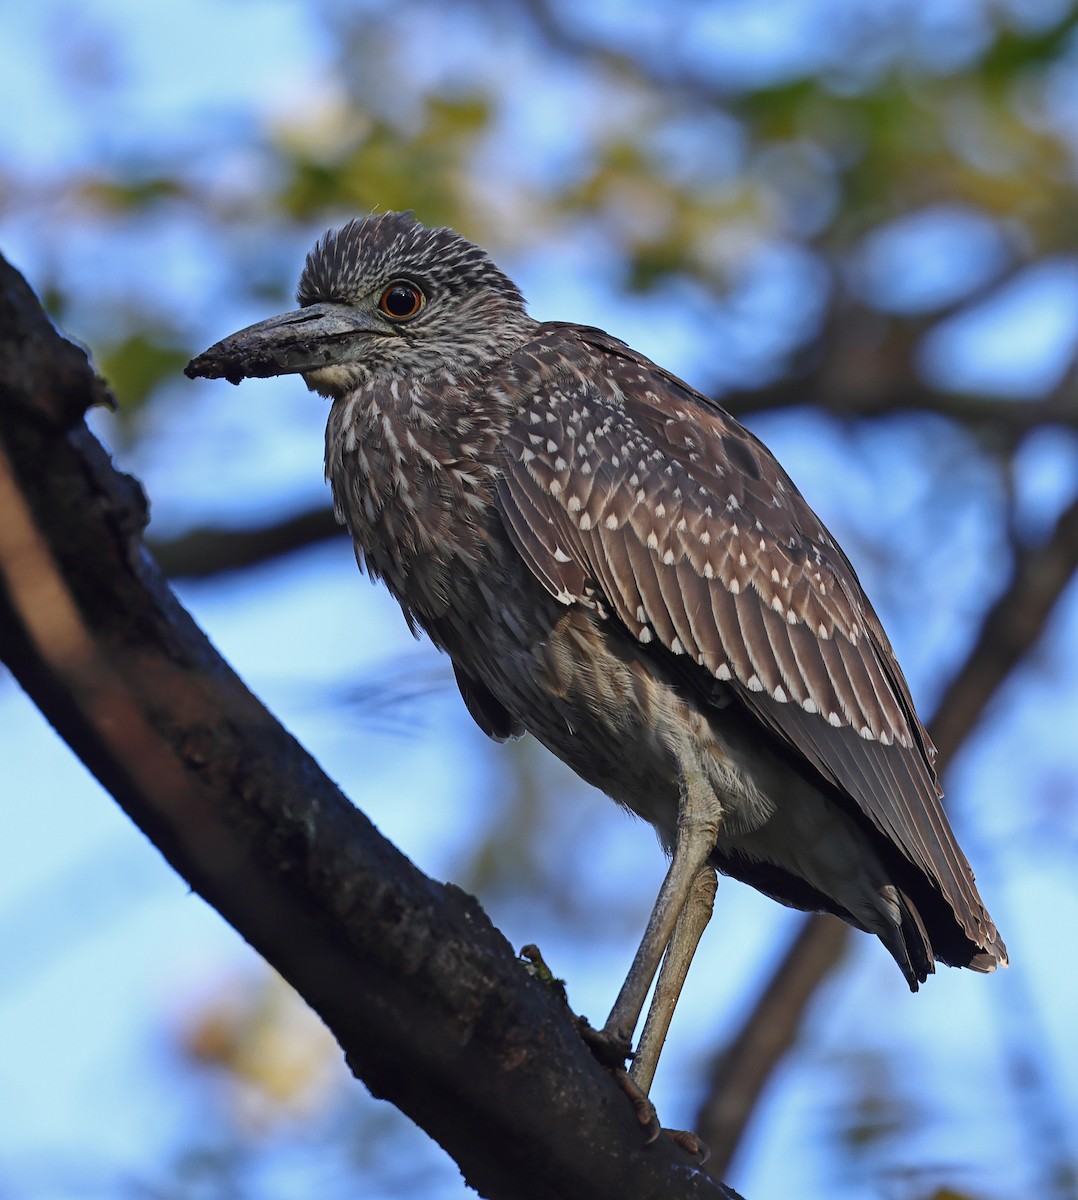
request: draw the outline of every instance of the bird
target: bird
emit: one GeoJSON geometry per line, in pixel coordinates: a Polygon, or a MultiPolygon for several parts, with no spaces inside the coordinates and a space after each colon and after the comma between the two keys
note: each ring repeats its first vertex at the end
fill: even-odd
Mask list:
{"type": "Polygon", "coordinates": [[[187,376],[231,381],[296,373],[330,401],[324,462],[337,518],[350,532],[360,568],[386,584],[413,633],[423,632],[449,656],[463,702],[479,727],[498,743],[529,732],[585,780],[654,826],[671,862],[628,976],[598,1037],[631,1062],[633,1086],[646,1097],[687,969],[713,909],[717,872],[745,882],[788,907],[830,913],[880,939],[914,992],[940,962],[985,973],[1007,963],[1007,952],[943,810],[934,751],[890,642],[846,555],[767,448],[717,403],[615,337],[595,327],[531,318],[520,290],[483,249],[448,228],[423,226],[411,213],[387,212],[353,220],[321,237],[307,256],[297,291],[298,308],[229,335],[187,364],[187,376]],[[653,983],[654,997],[634,1053],[629,1048],[653,983]]]}

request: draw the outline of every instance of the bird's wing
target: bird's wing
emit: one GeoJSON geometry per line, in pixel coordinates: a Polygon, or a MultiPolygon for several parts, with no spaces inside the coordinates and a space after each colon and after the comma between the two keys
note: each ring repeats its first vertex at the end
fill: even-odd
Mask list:
{"type": "Polygon", "coordinates": [[[530,396],[505,437],[506,462],[499,488],[500,508],[516,548],[539,580],[563,602],[580,602],[619,622],[644,645],[656,641],[730,687],[751,713],[856,804],[908,859],[941,883],[971,938],[983,946],[987,919],[967,864],[941,810],[930,739],[920,723],[893,651],[846,557],[768,450],[719,407],[607,334],[571,326],[546,326],[543,336],[516,358],[520,387],[530,396]]]}

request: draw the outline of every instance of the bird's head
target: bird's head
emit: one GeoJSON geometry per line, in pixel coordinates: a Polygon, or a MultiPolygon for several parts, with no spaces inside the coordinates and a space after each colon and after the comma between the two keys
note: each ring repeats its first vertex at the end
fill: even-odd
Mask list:
{"type": "Polygon", "coordinates": [[[300,309],[259,322],[230,336],[193,359],[184,370],[189,377],[225,378],[236,384],[243,378],[301,373],[309,387],[330,396],[341,396],[370,379],[405,380],[443,369],[462,375],[505,355],[527,340],[536,324],[526,315],[521,293],[482,250],[447,228],[426,228],[409,214],[391,212],[354,221],[325,235],[309,253],[297,292],[300,309]]]}

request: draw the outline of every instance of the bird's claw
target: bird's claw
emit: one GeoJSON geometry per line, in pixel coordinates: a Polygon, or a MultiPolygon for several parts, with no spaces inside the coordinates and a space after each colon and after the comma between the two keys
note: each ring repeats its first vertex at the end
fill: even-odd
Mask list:
{"type": "Polygon", "coordinates": [[[660,1134],[664,1134],[679,1147],[696,1160],[697,1166],[704,1166],[710,1157],[710,1149],[693,1131],[662,1128],[653,1104],[647,1095],[622,1067],[613,1072],[618,1083],[631,1102],[640,1125],[647,1130],[644,1145],[651,1145],[657,1140],[660,1134]]]}
{"type": "Polygon", "coordinates": [[[576,1021],[577,1031],[598,1062],[611,1071],[624,1073],[624,1063],[632,1057],[632,1047],[630,1039],[603,1029],[594,1029],[584,1016],[577,1016],[576,1021]]]}
{"type": "Polygon", "coordinates": [[[638,1121],[647,1132],[644,1145],[649,1145],[656,1141],[662,1130],[654,1106],[646,1094],[623,1067],[613,1069],[614,1077],[632,1104],[638,1121]]]}
{"type": "Polygon", "coordinates": [[[644,1145],[652,1145],[662,1133],[696,1160],[698,1166],[703,1166],[710,1159],[710,1150],[702,1140],[691,1131],[662,1128],[653,1104],[648,1096],[627,1071],[623,1063],[632,1056],[631,1042],[627,1039],[607,1030],[595,1030],[585,1018],[577,1016],[576,1023],[580,1035],[599,1063],[610,1070],[619,1086],[632,1104],[637,1120],[646,1133],[644,1145]]]}
{"type": "Polygon", "coordinates": [[[709,1148],[693,1131],[662,1128],[662,1132],[687,1153],[696,1159],[697,1165],[703,1167],[712,1156],[709,1148]]]}

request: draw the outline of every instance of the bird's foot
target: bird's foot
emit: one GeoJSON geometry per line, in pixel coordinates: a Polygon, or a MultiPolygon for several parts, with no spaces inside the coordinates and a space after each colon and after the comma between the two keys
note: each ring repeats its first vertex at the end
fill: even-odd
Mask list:
{"type": "Polygon", "coordinates": [[[691,1156],[695,1158],[698,1166],[704,1166],[710,1158],[710,1149],[693,1131],[663,1128],[662,1132],[691,1156]]]}
{"type": "Polygon", "coordinates": [[[669,1129],[661,1126],[654,1105],[648,1096],[624,1068],[618,1068],[613,1071],[615,1078],[633,1106],[638,1122],[646,1130],[645,1145],[653,1144],[662,1133],[697,1161],[697,1166],[703,1166],[710,1157],[710,1150],[692,1131],[669,1129]]]}
{"type": "Polygon", "coordinates": [[[649,1145],[656,1141],[662,1130],[654,1106],[647,1095],[634,1081],[624,1067],[613,1067],[611,1071],[615,1079],[632,1104],[638,1122],[646,1132],[645,1145],[649,1145]]]}
{"type": "Polygon", "coordinates": [[[599,1063],[610,1071],[632,1105],[638,1122],[646,1132],[645,1144],[649,1145],[656,1141],[660,1134],[664,1134],[696,1160],[698,1166],[703,1166],[710,1157],[710,1149],[691,1131],[668,1129],[661,1126],[654,1106],[648,1095],[632,1078],[623,1064],[633,1056],[630,1040],[605,1029],[595,1030],[583,1016],[577,1016],[576,1023],[580,1035],[599,1063]]]}
{"type": "Polygon", "coordinates": [[[575,1020],[578,1032],[598,1062],[611,1071],[621,1071],[624,1075],[624,1064],[633,1054],[630,1038],[612,1032],[606,1029],[594,1029],[584,1016],[577,1016],[575,1020]]]}

